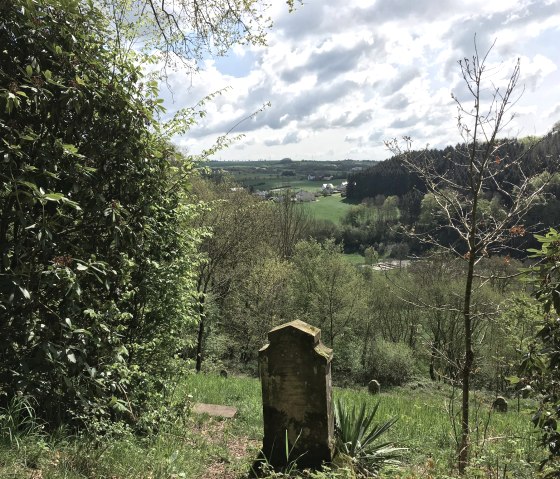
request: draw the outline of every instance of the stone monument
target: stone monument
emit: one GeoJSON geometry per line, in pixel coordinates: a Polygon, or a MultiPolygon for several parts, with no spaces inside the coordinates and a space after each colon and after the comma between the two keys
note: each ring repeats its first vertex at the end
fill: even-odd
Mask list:
{"type": "Polygon", "coordinates": [[[500,396],[499,396],[493,401],[492,405],[492,409],[498,412],[507,412],[508,410],[508,405],[507,401],[504,397],[500,396]]]}
{"type": "Polygon", "coordinates": [[[259,351],[259,366],[262,388],[264,431],[263,447],[262,451],[269,464],[276,468],[285,466],[294,460],[300,468],[319,468],[323,462],[331,462],[334,450],[334,420],[332,408],[332,394],[331,371],[332,351],[320,342],[320,329],[296,320],[277,327],[269,331],[268,336],[269,343],[259,351]],[[286,452],[286,439],[289,453],[288,458],[286,452]]]}
{"type": "Polygon", "coordinates": [[[380,383],[377,380],[373,379],[368,384],[368,390],[370,394],[375,395],[380,393],[381,385],[380,387],[380,383]]]}

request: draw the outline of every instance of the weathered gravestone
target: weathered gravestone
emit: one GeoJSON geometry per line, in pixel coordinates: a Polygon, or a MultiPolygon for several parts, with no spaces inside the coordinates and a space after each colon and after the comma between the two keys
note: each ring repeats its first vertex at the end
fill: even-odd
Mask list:
{"type": "Polygon", "coordinates": [[[501,396],[498,396],[493,402],[492,406],[493,410],[497,411],[498,412],[507,412],[508,408],[508,404],[505,398],[501,396]]]}
{"type": "Polygon", "coordinates": [[[381,393],[380,392],[380,388],[381,388],[380,384],[377,380],[373,379],[368,384],[368,389],[369,393],[373,395],[381,393]]]}
{"type": "Polygon", "coordinates": [[[333,437],[334,421],[332,406],[331,362],[333,352],[320,342],[320,330],[301,321],[296,320],[272,329],[268,334],[269,343],[259,351],[259,367],[262,386],[264,430],[263,448],[262,452],[269,464],[276,468],[285,466],[294,460],[300,468],[319,468],[323,462],[332,462],[334,441],[333,437]],[[286,458],[286,438],[290,455],[286,458]]]}

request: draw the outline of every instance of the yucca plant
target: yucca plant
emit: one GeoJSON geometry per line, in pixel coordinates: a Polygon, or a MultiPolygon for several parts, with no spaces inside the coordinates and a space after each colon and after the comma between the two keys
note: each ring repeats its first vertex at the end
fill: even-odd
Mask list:
{"type": "Polygon", "coordinates": [[[334,400],[336,442],[337,452],[349,457],[356,472],[366,477],[377,477],[382,467],[399,465],[401,455],[407,448],[397,447],[393,442],[380,442],[379,440],[395,423],[398,419],[394,418],[384,423],[373,423],[379,406],[379,402],[369,411],[366,402],[349,407],[340,400],[334,400]]]}

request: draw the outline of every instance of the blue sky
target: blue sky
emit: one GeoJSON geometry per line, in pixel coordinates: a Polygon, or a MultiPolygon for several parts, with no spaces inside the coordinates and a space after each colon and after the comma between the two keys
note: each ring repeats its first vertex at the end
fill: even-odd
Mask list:
{"type": "Polygon", "coordinates": [[[241,123],[234,132],[245,135],[233,145],[216,155],[215,159],[232,160],[280,159],[337,160],[346,158],[380,160],[390,156],[383,142],[394,137],[411,136],[418,147],[454,144],[460,141],[456,126],[456,107],[451,97],[452,92],[471,103],[464,92],[457,61],[473,54],[474,34],[481,52],[497,40],[487,62],[491,72],[487,86],[503,84],[518,57],[521,63],[519,90],[523,95],[514,108],[516,116],[503,132],[503,136],[544,135],[560,117],[560,0],[515,1],[511,0],[447,0],[379,0],[375,1],[329,0],[309,0],[289,14],[284,2],[278,1],[268,10],[274,22],[266,47],[236,46],[227,58],[205,59],[200,72],[191,77],[183,71],[172,72],[168,80],[174,96],[166,94],[166,105],[169,111],[192,105],[207,94],[228,87],[227,91],[207,105],[207,116],[185,135],[173,140],[188,153],[196,154],[212,145],[216,138],[269,102],[270,106],[254,117],[241,123]]]}

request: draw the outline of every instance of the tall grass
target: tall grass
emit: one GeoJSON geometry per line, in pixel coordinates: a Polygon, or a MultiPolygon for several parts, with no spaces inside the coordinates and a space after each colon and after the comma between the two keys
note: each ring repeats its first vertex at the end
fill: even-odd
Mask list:
{"type": "MultiPolygon", "coordinates": [[[[255,379],[192,374],[177,386],[175,401],[180,404],[184,403],[186,414],[175,415],[157,433],[144,437],[135,436],[125,426],[105,441],[93,440],[86,435],[70,437],[59,434],[57,438],[47,436],[33,418],[32,402],[22,399],[16,400],[0,413],[1,438],[0,445],[0,477],[32,477],[33,471],[39,469],[44,477],[56,479],[93,478],[212,479],[216,477],[241,478],[246,474],[257,455],[263,436],[261,392],[260,383],[255,379]],[[238,415],[232,420],[223,420],[189,413],[189,406],[196,402],[228,405],[238,407],[238,415]]],[[[335,389],[334,396],[349,406],[365,403],[370,409],[379,401],[375,420],[382,423],[395,417],[399,419],[384,435],[384,440],[410,449],[400,473],[386,477],[431,478],[454,477],[456,441],[453,429],[454,416],[460,408],[450,405],[451,391],[429,385],[422,388],[403,387],[384,391],[379,395],[371,396],[365,390],[335,389]]],[[[505,477],[528,478],[536,477],[535,465],[541,457],[526,404],[522,403],[521,412],[493,413],[490,407],[492,398],[475,393],[473,397],[473,451],[470,477],[499,478],[505,477]]],[[[330,479],[336,476],[332,475],[318,476],[330,479]]]]}
{"type": "MultiPolygon", "coordinates": [[[[399,420],[388,433],[387,438],[409,448],[411,453],[410,466],[419,465],[427,461],[441,473],[452,471],[455,464],[457,444],[459,432],[459,403],[453,403],[451,390],[445,388],[441,391],[400,388],[395,389],[371,398],[366,391],[348,390],[337,390],[335,394],[351,404],[362,401],[380,401],[378,419],[383,421],[396,416],[399,420]]],[[[471,405],[473,429],[472,438],[473,444],[472,463],[484,469],[495,469],[497,464],[517,473],[515,477],[532,477],[535,465],[540,459],[542,454],[537,445],[538,438],[530,420],[531,416],[527,409],[522,409],[520,413],[514,411],[503,414],[493,412],[491,408],[491,398],[474,393],[471,405]]]]}
{"type": "Polygon", "coordinates": [[[38,420],[36,416],[33,404],[35,400],[27,396],[17,395],[12,397],[5,408],[0,408],[0,437],[2,441],[6,441],[10,444],[19,448],[21,439],[28,436],[35,436],[42,433],[43,427],[38,420]]]}

